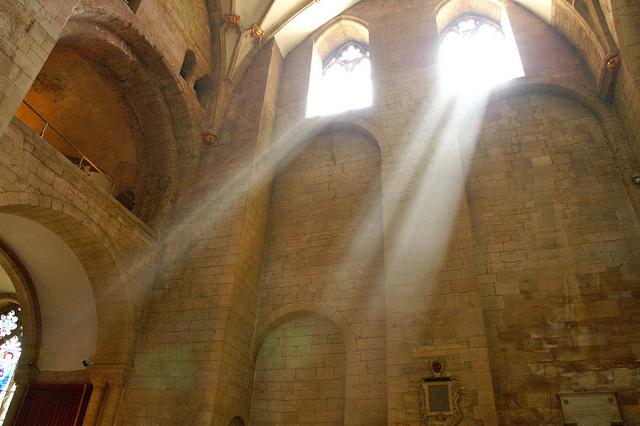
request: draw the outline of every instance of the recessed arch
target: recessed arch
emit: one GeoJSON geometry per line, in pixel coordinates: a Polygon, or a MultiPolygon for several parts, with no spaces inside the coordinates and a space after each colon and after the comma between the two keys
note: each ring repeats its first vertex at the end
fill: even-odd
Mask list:
{"type": "Polygon", "coordinates": [[[195,103],[195,96],[188,91],[178,74],[143,32],[138,29],[134,16],[116,14],[106,6],[80,4],[75,7],[63,31],[62,40],[79,43],[89,28],[93,28],[89,37],[102,39],[101,43],[108,43],[119,50],[120,62],[114,62],[111,70],[124,85],[125,93],[132,106],[144,137],[145,150],[153,159],[154,165],[145,164],[145,168],[158,167],[159,173],[148,173],[144,170],[143,175],[149,178],[145,183],[153,189],[153,196],[145,201],[141,200],[138,215],[149,223],[164,223],[164,214],[172,205],[179,183],[191,179],[201,149],[195,123],[202,119],[191,106],[195,103]],[[146,90],[145,96],[139,95],[146,90]],[[118,65],[124,66],[120,71],[118,65]]]}
{"type": "MultiPolygon", "coordinates": [[[[104,363],[128,365],[132,360],[135,343],[135,313],[129,287],[114,258],[109,252],[113,249],[102,243],[109,241],[106,236],[99,237],[100,231],[96,234],[79,221],[68,214],[56,211],[48,207],[20,204],[5,204],[0,207],[0,237],[19,258],[28,270],[32,267],[40,268],[42,280],[46,280],[45,272],[41,268],[54,260],[47,258],[49,252],[65,254],[65,259],[60,261],[74,265],[76,275],[79,268],[86,277],[82,288],[77,287],[72,291],[80,291],[78,296],[84,299],[93,299],[96,319],[95,344],[94,356],[90,360],[97,364],[104,363]],[[34,243],[45,238],[50,243],[39,250],[34,243]],[[26,229],[31,236],[28,240],[22,237],[19,229],[26,229]]],[[[81,363],[82,359],[54,363],[54,369],[62,369],[78,361],[77,370],[83,369],[81,363]]],[[[63,309],[54,298],[49,298],[51,310],[60,309],[58,315],[66,313],[70,309],[63,309]]],[[[68,321],[60,326],[61,331],[75,320],[72,314],[68,321]]],[[[33,278],[36,292],[41,292],[38,279],[33,278]]],[[[44,304],[42,294],[38,294],[38,305],[44,304]]],[[[52,287],[42,287],[46,289],[58,288],[58,283],[52,287]]],[[[48,320],[42,313],[42,323],[48,320]]],[[[89,311],[77,315],[85,314],[91,316],[89,311]]],[[[64,277],[64,271],[57,277],[64,277]]],[[[75,325],[82,328],[82,322],[75,325]]],[[[73,337],[73,330],[67,331],[73,337]]],[[[91,333],[87,332],[87,342],[91,333]]]]}
{"type": "Polygon", "coordinates": [[[65,243],[49,229],[31,220],[15,215],[0,213],[0,237],[22,262],[32,278],[38,298],[38,304],[41,316],[41,342],[37,364],[40,369],[46,371],[69,371],[82,369],[82,359],[94,359],[97,349],[98,322],[95,300],[89,279],[79,260],[65,243]]]}
{"type": "Polygon", "coordinates": [[[278,424],[297,424],[304,421],[306,415],[300,409],[293,413],[281,403],[285,399],[298,406],[304,406],[312,418],[319,417],[333,424],[346,424],[346,401],[347,361],[343,333],[330,319],[315,312],[299,311],[280,319],[275,327],[268,332],[263,341],[255,361],[255,374],[252,394],[250,423],[259,425],[278,424]]]}
{"type": "Polygon", "coordinates": [[[279,168],[283,166],[294,157],[309,143],[315,138],[325,133],[341,131],[346,132],[350,132],[364,136],[367,142],[374,144],[380,153],[384,145],[384,135],[382,131],[377,128],[375,124],[363,118],[354,116],[346,116],[338,119],[334,118],[321,117],[317,117],[302,121],[292,128],[287,130],[274,138],[275,143],[272,144],[266,156],[272,163],[272,167],[279,168]]]}
{"type": "Polygon", "coordinates": [[[229,421],[228,426],[245,426],[245,423],[242,417],[238,416],[235,416],[229,421]]]}
{"type": "Polygon", "coordinates": [[[336,310],[325,304],[309,302],[297,302],[297,303],[283,306],[272,312],[262,320],[256,331],[254,341],[254,361],[257,356],[259,350],[266,336],[277,327],[282,324],[297,316],[308,314],[315,315],[319,315],[326,318],[334,324],[341,333],[344,340],[347,353],[351,353],[357,349],[356,339],[354,334],[345,318],[336,310]]]}
{"type": "MultiPolygon", "coordinates": [[[[134,210],[139,217],[148,222],[152,222],[169,207],[162,201],[173,198],[177,182],[176,168],[177,158],[177,144],[173,131],[173,122],[168,106],[165,102],[161,89],[153,73],[128,43],[110,30],[100,26],[80,15],[72,17],[65,26],[54,51],[63,47],[77,53],[104,74],[117,89],[131,111],[127,113],[134,138],[136,156],[138,160],[136,166],[138,176],[136,185],[120,187],[120,191],[130,191],[135,194],[136,206],[134,210]]],[[[125,169],[120,170],[110,170],[111,173],[123,173],[125,169]]],[[[100,158],[93,160],[100,164],[100,158]]]]}

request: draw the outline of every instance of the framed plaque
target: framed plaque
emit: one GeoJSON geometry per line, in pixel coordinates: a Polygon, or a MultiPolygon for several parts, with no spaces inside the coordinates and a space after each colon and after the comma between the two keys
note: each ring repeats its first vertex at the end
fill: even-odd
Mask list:
{"type": "Polygon", "coordinates": [[[444,364],[441,360],[431,361],[431,375],[424,378],[420,386],[420,394],[421,416],[424,423],[428,425],[449,426],[455,425],[461,421],[461,414],[458,406],[460,395],[458,384],[454,378],[444,375],[444,364]]]}
{"type": "Polygon", "coordinates": [[[622,419],[617,402],[615,393],[609,392],[585,392],[581,393],[563,393],[559,394],[564,420],[564,424],[568,426],[600,426],[604,425],[619,426],[623,425],[622,419]]]}

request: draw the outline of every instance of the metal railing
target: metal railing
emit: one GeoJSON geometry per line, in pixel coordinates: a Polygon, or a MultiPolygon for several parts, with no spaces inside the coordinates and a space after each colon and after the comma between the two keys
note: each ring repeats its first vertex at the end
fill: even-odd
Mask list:
{"type": "MultiPolygon", "coordinates": [[[[55,135],[57,140],[61,141],[69,147],[79,158],[72,157],[65,155],[68,159],[84,172],[89,177],[94,173],[98,173],[109,181],[110,185],[109,193],[127,209],[132,210],[136,203],[134,198],[125,191],[121,190],[114,182],[112,178],[106,173],[93,161],[87,156],[74,144],[63,135],[53,126],[36,110],[28,103],[23,100],[22,102],[43,124],[38,136],[55,146],[51,137],[51,133],[55,135]]],[[[20,119],[24,124],[36,131],[27,120],[20,119]]]]}

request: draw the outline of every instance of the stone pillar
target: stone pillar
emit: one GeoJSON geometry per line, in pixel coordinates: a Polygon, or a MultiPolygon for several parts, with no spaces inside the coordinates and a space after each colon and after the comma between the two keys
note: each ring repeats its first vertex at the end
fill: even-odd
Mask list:
{"type": "Polygon", "coordinates": [[[125,381],[128,376],[130,369],[124,366],[110,366],[92,365],[89,374],[93,389],[85,417],[83,422],[83,426],[113,426],[122,395],[125,381]]]}
{"type": "Polygon", "coordinates": [[[83,426],[94,426],[97,422],[104,397],[105,391],[105,383],[97,380],[95,381],[92,380],[92,384],[93,386],[91,395],[85,415],[83,422],[83,426]]]}
{"type": "Polygon", "coordinates": [[[118,407],[121,399],[123,387],[118,384],[109,384],[106,397],[104,399],[102,412],[100,416],[99,423],[97,423],[101,426],[112,426],[114,423],[118,407]]]}

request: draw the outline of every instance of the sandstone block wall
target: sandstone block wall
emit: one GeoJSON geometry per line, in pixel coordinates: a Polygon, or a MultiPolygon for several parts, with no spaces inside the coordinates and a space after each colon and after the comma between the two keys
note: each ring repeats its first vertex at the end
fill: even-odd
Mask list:
{"type": "Polygon", "coordinates": [[[386,359],[384,291],[382,248],[382,230],[379,150],[375,143],[363,135],[342,131],[323,133],[309,141],[300,140],[294,151],[279,164],[272,191],[268,214],[267,235],[259,296],[258,329],[266,326],[278,316],[314,310],[321,312],[325,309],[332,311],[348,325],[341,333],[355,337],[355,348],[351,347],[346,368],[347,381],[346,390],[347,400],[346,423],[351,424],[383,424],[386,416],[386,359]]]}
{"type": "Polygon", "coordinates": [[[433,0],[364,0],[347,12],[369,26],[375,105],[324,120],[305,120],[313,35],[282,59],[276,43],[264,44],[230,96],[219,143],[202,149],[199,136],[208,115],[193,93],[193,81],[216,67],[209,20],[218,18],[205,1],[142,2],[134,14],[121,0],[46,1],[0,1],[1,11],[9,11],[13,33],[0,23],[0,113],[1,146],[0,201],[7,205],[45,205],[44,209],[10,211],[47,224],[73,246],[96,288],[103,330],[101,360],[132,366],[119,409],[119,393],[111,392],[109,410],[122,425],[155,424],[226,425],[233,419],[261,423],[371,424],[420,425],[419,383],[428,373],[429,359],[440,358],[462,386],[462,425],[560,424],[561,416],[556,394],[561,391],[605,390],[617,392],[626,421],[636,425],[639,412],[637,309],[640,229],[633,205],[640,205],[626,175],[635,168],[638,108],[633,5],[612,2],[611,14],[625,58],[615,106],[629,138],[624,136],[612,106],[598,100],[592,69],[599,67],[594,54],[583,60],[561,35],[515,4],[507,7],[527,75],[490,99],[458,99],[445,96],[438,87],[438,39],[433,0]],[[146,73],[122,79],[128,102],[135,101],[146,143],[169,163],[168,174],[154,177],[169,190],[161,200],[166,227],[158,226],[158,236],[90,184],[65,159],[18,123],[9,123],[69,19],[100,24],[144,60],[146,73]],[[184,80],[178,74],[186,48],[195,52],[196,70],[184,80]],[[82,223],[90,232],[73,238],[71,228],[82,223]],[[148,77],[155,79],[152,91],[136,85],[148,77]],[[121,316],[130,315],[125,332],[116,331],[121,316]],[[125,288],[128,296],[114,301],[111,294],[125,288]]]}
{"type": "Polygon", "coordinates": [[[304,423],[318,425],[344,425],[345,385],[345,346],[340,332],[335,325],[325,318],[308,314],[303,314],[282,324],[270,333],[262,344],[255,365],[255,377],[252,393],[250,425],[296,425],[304,423]]]}
{"type": "Polygon", "coordinates": [[[600,123],[589,111],[575,102],[551,96],[532,95],[514,97],[490,104],[470,166],[467,195],[469,199],[481,292],[483,299],[498,409],[504,424],[554,424],[561,416],[557,393],[563,391],[609,390],[618,392],[619,403],[629,424],[636,424],[638,406],[635,382],[638,375],[637,352],[638,332],[632,324],[637,313],[634,301],[638,288],[640,228],[606,136],[600,123]]]}

